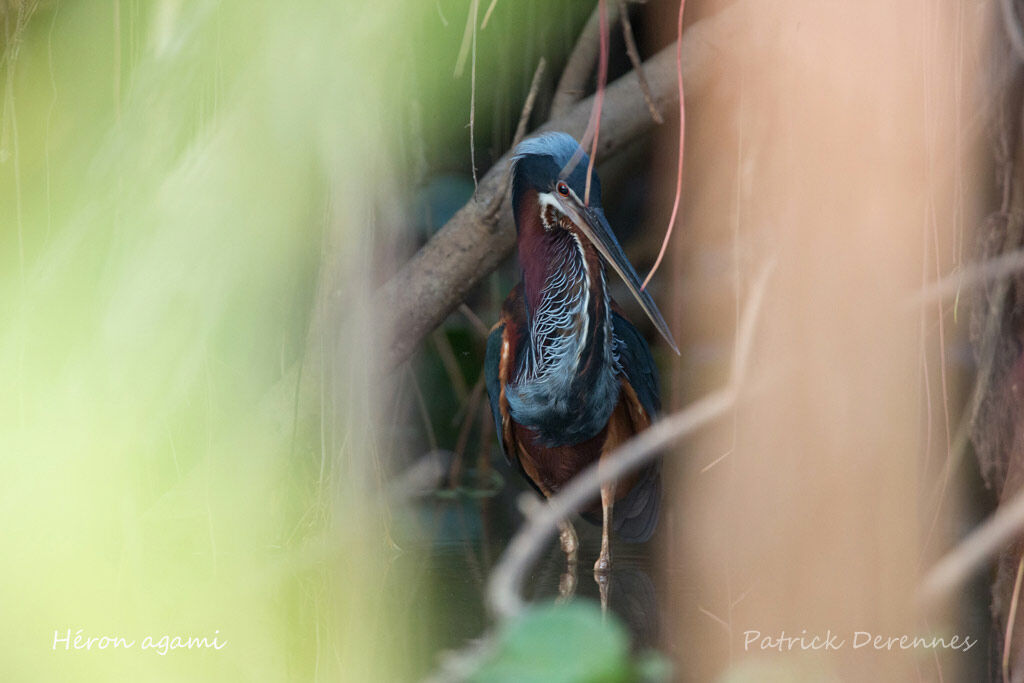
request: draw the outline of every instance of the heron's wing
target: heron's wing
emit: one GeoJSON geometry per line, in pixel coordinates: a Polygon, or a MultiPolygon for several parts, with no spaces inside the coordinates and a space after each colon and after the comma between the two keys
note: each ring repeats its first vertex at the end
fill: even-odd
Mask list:
{"type": "Polygon", "coordinates": [[[616,311],[612,311],[613,331],[617,344],[618,357],[626,380],[633,389],[649,419],[653,419],[660,411],[660,395],[657,371],[648,344],[636,328],[625,318],[616,311]]]}
{"type": "Polygon", "coordinates": [[[491,409],[495,425],[495,432],[507,460],[509,459],[509,455],[505,447],[503,435],[503,418],[501,404],[502,393],[499,374],[501,362],[501,354],[505,325],[500,321],[492,329],[488,337],[484,368],[485,380],[491,409]]]}
{"type": "Polygon", "coordinates": [[[506,459],[512,465],[518,469],[522,469],[518,459],[518,449],[508,404],[504,390],[513,376],[517,363],[520,341],[524,339],[525,321],[525,310],[522,298],[522,288],[521,284],[510,293],[503,306],[500,320],[489,334],[484,368],[486,386],[498,439],[506,459]]]}
{"type": "MultiPolygon", "coordinates": [[[[613,329],[616,340],[619,362],[623,372],[621,399],[628,410],[634,434],[648,427],[660,410],[660,400],[657,371],[648,345],[637,329],[627,320],[617,312],[613,311],[613,329]]],[[[613,516],[613,527],[620,538],[629,542],[641,542],[651,538],[658,521],[661,494],[660,460],[656,460],[637,473],[635,482],[625,497],[616,501],[613,516]]]]}

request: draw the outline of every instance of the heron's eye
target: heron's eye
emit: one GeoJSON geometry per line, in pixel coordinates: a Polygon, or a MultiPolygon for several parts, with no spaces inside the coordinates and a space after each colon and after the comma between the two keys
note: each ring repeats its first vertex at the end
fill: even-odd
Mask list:
{"type": "Polygon", "coordinates": [[[559,181],[556,186],[558,193],[564,197],[568,197],[570,192],[567,184],[563,181],[559,181]]]}

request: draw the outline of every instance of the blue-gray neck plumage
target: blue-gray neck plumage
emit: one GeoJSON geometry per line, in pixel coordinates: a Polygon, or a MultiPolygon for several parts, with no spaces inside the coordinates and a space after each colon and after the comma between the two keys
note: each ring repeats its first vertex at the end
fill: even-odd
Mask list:
{"type": "Polygon", "coordinates": [[[533,221],[524,221],[530,225],[520,225],[520,260],[523,264],[524,290],[527,313],[527,337],[517,373],[506,392],[512,417],[519,423],[535,430],[547,445],[575,444],[593,437],[606,425],[618,398],[618,364],[603,262],[584,237],[573,231],[560,228],[547,229],[533,221]]]}

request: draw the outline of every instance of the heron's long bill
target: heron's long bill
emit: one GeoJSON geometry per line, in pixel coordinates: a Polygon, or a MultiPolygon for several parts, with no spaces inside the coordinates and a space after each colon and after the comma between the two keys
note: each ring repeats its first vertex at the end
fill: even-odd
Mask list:
{"type": "Polygon", "coordinates": [[[633,266],[628,260],[602,213],[563,198],[555,196],[563,211],[590,241],[606,261],[617,272],[661,335],[672,349],[679,355],[678,348],[665,320],[650,295],[642,288],[641,281],[633,266]]]}

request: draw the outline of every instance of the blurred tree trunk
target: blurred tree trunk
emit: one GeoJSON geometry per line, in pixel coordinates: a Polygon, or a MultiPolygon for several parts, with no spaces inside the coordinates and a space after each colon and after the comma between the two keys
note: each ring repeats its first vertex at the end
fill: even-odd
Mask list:
{"type": "MultiPolygon", "coordinates": [[[[665,526],[670,537],[666,557],[680,602],[673,606],[673,648],[690,680],[782,680],[902,680],[956,678],[965,660],[959,652],[854,648],[856,632],[895,637],[958,633],[954,619],[923,619],[913,602],[919,571],[951,543],[949,530],[959,502],[955,476],[937,497],[936,474],[953,450],[946,435],[956,427],[957,383],[949,362],[955,332],[950,301],[930,301],[924,310],[906,305],[914,292],[958,265],[965,232],[984,214],[983,128],[968,125],[979,109],[975,84],[982,81],[978,52],[990,16],[974,3],[826,3],[792,0],[758,7],[749,26],[708,75],[717,87],[689,109],[683,240],[676,242],[674,319],[683,321],[685,355],[673,380],[682,404],[720,382],[729,365],[736,306],[744,298],[752,275],[769,257],[778,260],[752,358],[753,376],[734,418],[703,434],[683,459],[671,463],[674,507],[665,526]],[[783,637],[828,636],[839,649],[826,651],[775,644],[783,637]],[[945,352],[937,342],[940,319],[946,330],[945,352]]],[[[693,4],[697,13],[721,3],[693,4]]]]}

